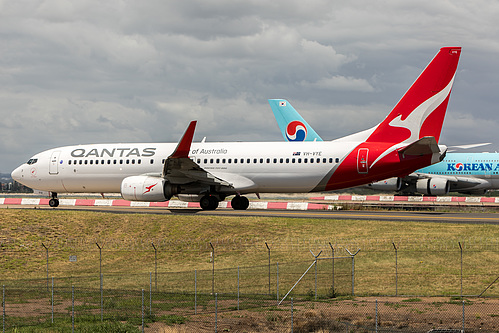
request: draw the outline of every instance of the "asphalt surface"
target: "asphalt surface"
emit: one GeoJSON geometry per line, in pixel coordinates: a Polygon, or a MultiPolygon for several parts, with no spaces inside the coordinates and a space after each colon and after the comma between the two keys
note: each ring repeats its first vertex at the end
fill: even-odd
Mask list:
{"type": "MultiPolygon", "coordinates": [[[[172,214],[192,216],[204,215],[215,216],[251,216],[297,218],[332,219],[353,220],[371,220],[407,222],[463,223],[472,224],[495,224],[499,225],[499,213],[482,212],[478,208],[476,212],[467,212],[405,211],[397,211],[393,210],[387,211],[361,210],[315,211],[310,210],[306,211],[296,210],[255,210],[237,211],[230,209],[218,209],[214,211],[205,211],[198,209],[182,209],[127,207],[72,206],[53,208],[41,206],[24,206],[8,206],[12,208],[34,209],[49,210],[65,210],[106,212],[120,214],[126,213],[155,214],[172,214]]],[[[450,206],[449,210],[453,210],[450,206]]]]}

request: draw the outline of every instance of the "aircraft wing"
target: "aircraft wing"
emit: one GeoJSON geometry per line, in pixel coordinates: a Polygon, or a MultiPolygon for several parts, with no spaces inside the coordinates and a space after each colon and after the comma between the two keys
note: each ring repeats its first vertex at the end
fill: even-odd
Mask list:
{"type": "Polygon", "coordinates": [[[197,121],[192,121],[189,125],[186,131],[179,142],[174,152],[165,160],[162,176],[173,184],[185,184],[194,182],[198,182],[207,185],[218,185],[232,187],[230,183],[213,175],[202,168],[195,162],[188,157],[190,150],[197,121]]]}

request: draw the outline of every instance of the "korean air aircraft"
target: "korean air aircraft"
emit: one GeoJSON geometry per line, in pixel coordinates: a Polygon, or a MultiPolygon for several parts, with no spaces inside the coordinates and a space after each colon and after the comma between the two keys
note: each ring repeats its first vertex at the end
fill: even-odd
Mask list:
{"type": "Polygon", "coordinates": [[[483,194],[488,190],[499,189],[499,153],[447,153],[445,159],[441,162],[418,170],[404,177],[391,178],[386,180],[373,183],[368,186],[374,189],[379,190],[399,191],[403,193],[418,193],[428,195],[444,195],[450,192],[457,192],[465,194],[483,194]]]}
{"type": "Polygon", "coordinates": [[[438,143],[461,51],[461,47],[446,47],[441,49],[385,119],[370,129],[328,142],[219,142],[215,143],[193,142],[196,121],[192,121],[178,143],[161,143],[99,144],[59,147],[36,154],[12,172],[12,179],[32,188],[51,192],[50,206],[57,207],[59,202],[56,194],[72,192],[120,193],[124,199],[134,201],[166,201],[175,195],[181,200],[199,202],[202,209],[209,210],[216,209],[220,200],[232,195],[231,206],[235,209],[246,209],[250,203],[244,194],[255,193],[285,193],[327,191],[366,184],[393,177],[404,177],[418,169],[441,161],[448,148],[438,143]]]}

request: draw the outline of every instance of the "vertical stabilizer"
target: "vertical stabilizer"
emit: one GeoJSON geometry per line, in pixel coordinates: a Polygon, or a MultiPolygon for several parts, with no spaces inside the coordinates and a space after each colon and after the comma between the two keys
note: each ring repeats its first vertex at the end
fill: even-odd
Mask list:
{"type": "Polygon", "coordinates": [[[446,111],[461,51],[461,47],[443,47],[437,54],[397,104],[391,112],[375,129],[365,142],[386,142],[396,144],[408,144],[426,136],[433,136],[438,143],[446,111]]]}
{"type": "Polygon", "coordinates": [[[270,99],[268,100],[282,134],[286,141],[323,141],[322,139],[313,129],[292,106],[289,102],[283,99],[270,99]]]}

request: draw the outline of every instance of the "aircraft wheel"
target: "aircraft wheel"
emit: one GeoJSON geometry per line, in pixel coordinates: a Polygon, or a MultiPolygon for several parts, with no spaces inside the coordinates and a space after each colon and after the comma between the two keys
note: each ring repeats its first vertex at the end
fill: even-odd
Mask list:
{"type": "Polygon", "coordinates": [[[49,200],[49,205],[50,207],[54,207],[54,208],[59,206],[59,200],[57,199],[53,198],[49,200]]]}
{"type": "Polygon", "coordinates": [[[231,200],[231,205],[234,210],[245,210],[247,209],[249,205],[249,201],[246,197],[237,195],[231,200]]]}
{"type": "Polygon", "coordinates": [[[210,195],[206,195],[202,197],[200,201],[200,205],[203,210],[215,210],[218,206],[219,202],[217,198],[214,196],[210,195]]]}
{"type": "Polygon", "coordinates": [[[249,201],[246,196],[241,196],[241,208],[239,209],[244,210],[246,210],[249,206],[249,201]]]}

